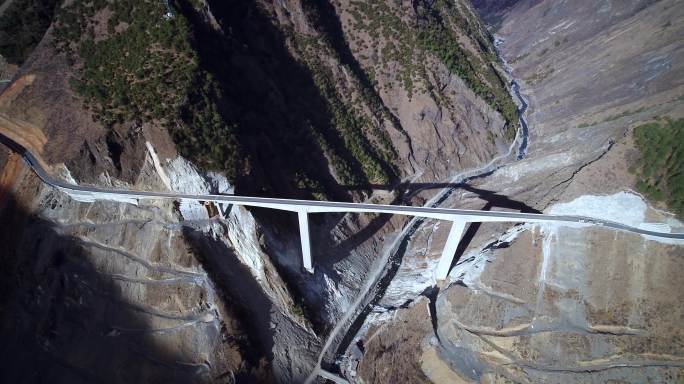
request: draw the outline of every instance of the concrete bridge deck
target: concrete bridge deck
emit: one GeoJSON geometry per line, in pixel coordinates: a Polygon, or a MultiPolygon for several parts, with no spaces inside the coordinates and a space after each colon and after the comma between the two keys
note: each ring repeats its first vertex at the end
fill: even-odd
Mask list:
{"type": "Polygon", "coordinates": [[[52,177],[42,166],[43,162],[36,158],[31,152],[7,137],[0,135],[1,142],[20,154],[40,179],[45,183],[61,190],[78,200],[84,201],[109,200],[135,202],[146,199],[162,199],[204,202],[215,202],[224,213],[230,204],[274,209],[298,213],[298,218],[304,268],[313,273],[313,265],[308,226],[308,213],[377,213],[407,215],[451,221],[452,225],[443,253],[435,273],[436,280],[446,279],[454,254],[467,223],[478,222],[534,222],[539,223],[548,222],[572,225],[593,225],[655,237],[684,240],[684,233],[673,233],[655,230],[653,226],[646,228],[635,227],[612,221],[584,216],[562,215],[553,215],[537,213],[503,212],[445,208],[421,207],[358,203],[302,200],[228,195],[193,195],[178,193],[111,189],[89,186],[70,184],[52,177]]]}

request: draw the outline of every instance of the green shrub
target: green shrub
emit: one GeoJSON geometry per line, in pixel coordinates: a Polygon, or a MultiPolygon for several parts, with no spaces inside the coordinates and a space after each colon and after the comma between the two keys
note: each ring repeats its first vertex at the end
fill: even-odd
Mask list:
{"type": "Polygon", "coordinates": [[[419,82],[427,89],[429,85],[425,71],[425,52],[430,52],[443,62],[450,71],[463,79],[467,86],[502,115],[507,123],[507,139],[513,140],[519,120],[517,107],[509,93],[507,86],[494,68],[491,63],[498,60],[490,36],[484,27],[474,22],[476,15],[462,13],[468,11],[452,1],[439,0],[429,4],[425,2],[415,2],[419,18],[414,22],[407,22],[397,15],[386,2],[352,1],[351,15],[359,29],[364,29],[375,42],[381,35],[387,43],[381,46],[380,65],[388,67],[390,62],[398,62],[402,69],[397,79],[410,97],[419,82]],[[461,30],[474,42],[482,59],[462,47],[454,32],[454,28],[461,30]]]}
{"type": "Polygon", "coordinates": [[[10,64],[21,64],[36,45],[40,42],[49,26],[52,21],[57,0],[14,0],[7,8],[0,17],[0,55],[4,56],[10,64]]]}
{"type": "Polygon", "coordinates": [[[638,178],[636,189],[651,199],[657,201],[664,201],[679,217],[684,217],[684,119],[674,120],[667,118],[660,121],[642,125],[635,128],[634,133],[634,141],[642,154],[635,168],[635,172],[638,178]]]}
{"type": "MultiPolygon", "coordinates": [[[[396,158],[396,152],[386,132],[373,124],[362,114],[357,112],[354,105],[347,105],[336,88],[332,71],[323,64],[314,52],[327,51],[334,55],[333,44],[324,33],[322,39],[315,39],[292,32],[290,36],[296,44],[298,52],[312,76],[319,93],[325,101],[330,119],[330,126],[334,132],[322,127],[317,127],[316,137],[319,145],[332,160],[331,164],[342,183],[349,185],[364,185],[368,183],[387,184],[397,175],[393,162],[396,158]],[[360,172],[354,170],[352,162],[359,162],[360,172]],[[342,153],[348,153],[351,158],[343,156],[342,153]],[[334,140],[337,136],[342,140],[334,140]]],[[[384,110],[380,99],[362,84],[356,83],[361,91],[361,98],[377,117],[385,117],[388,113],[384,110]]],[[[316,17],[314,9],[309,9],[310,17],[316,17]]]]}
{"type": "Polygon", "coordinates": [[[176,11],[174,18],[165,18],[166,8],[164,2],[156,0],[96,0],[91,2],[76,1],[59,10],[55,32],[56,48],[81,61],[83,67],[71,82],[75,91],[84,98],[86,105],[104,125],[109,126],[135,120],[159,123],[168,129],[181,154],[205,167],[226,171],[232,179],[240,170],[240,149],[235,138],[236,124],[224,121],[215,102],[221,97],[216,81],[199,65],[198,55],[190,43],[192,33],[184,16],[176,11]],[[106,36],[95,36],[91,23],[97,13],[103,14],[107,8],[112,14],[107,20],[106,36]]]}
{"type": "Polygon", "coordinates": [[[512,139],[515,135],[515,129],[518,124],[518,110],[508,91],[490,65],[485,65],[471,53],[462,48],[453,34],[440,22],[440,18],[432,12],[429,24],[417,35],[424,49],[433,53],[441,60],[450,71],[460,77],[472,91],[486,101],[489,105],[500,113],[508,124],[507,138],[512,139]]]}

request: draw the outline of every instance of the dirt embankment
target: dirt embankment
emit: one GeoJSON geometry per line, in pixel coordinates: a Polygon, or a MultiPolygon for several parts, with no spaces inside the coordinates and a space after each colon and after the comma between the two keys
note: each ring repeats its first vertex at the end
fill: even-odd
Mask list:
{"type": "Polygon", "coordinates": [[[4,203],[6,194],[13,190],[14,185],[22,173],[25,167],[20,156],[12,152],[7,155],[2,171],[0,174],[0,210],[4,203]]]}
{"type": "Polygon", "coordinates": [[[25,75],[14,82],[0,94],[0,133],[13,140],[27,149],[40,159],[44,147],[47,142],[47,138],[40,128],[25,121],[9,117],[7,112],[12,103],[25,87],[33,83],[35,75],[25,75]]]}
{"type": "MultiPolygon", "coordinates": [[[[20,78],[5,89],[0,96],[0,134],[6,136],[32,152],[46,170],[51,169],[42,158],[43,149],[47,139],[41,130],[37,127],[27,122],[11,118],[4,113],[12,101],[26,86],[32,83],[35,77],[32,75],[27,75],[20,78]]],[[[0,172],[0,206],[2,205],[5,197],[8,192],[13,190],[18,179],[25,169],[20,154],[9,152],[4,162],[2,172],[0,172]]]]}

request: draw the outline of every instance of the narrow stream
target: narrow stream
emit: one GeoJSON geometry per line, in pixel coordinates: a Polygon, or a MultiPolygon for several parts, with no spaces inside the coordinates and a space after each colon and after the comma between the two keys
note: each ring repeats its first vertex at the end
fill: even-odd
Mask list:
{"type": "MultiPolygon", "coordinates": [[[[414,218],[409,223],[402,236],[381,273],[381,277],[369,292],[363,306],[356,317],[339,343],[335,353],[336,362],[332,364],[323,360],[322,365],[328,370],[337,372],[341,371],[339,364],[340,359],[345,353],[377,303],[381,300],[400,267],[405,252],[412,237],[425,221],[425,218],[414,218]]],[[[462,177],[457,176],[450,181],[455,185],[443,189],[427,205],[431,207],[438,207],[445,201],[458,189],[460,185],[465,184],[472,180],[490,175],[507,163],[497,164],[496,159],[474,172],[464,172],[462,177]]],[[[520,87],[516,80],[511,80],[511,91],[518,100],[519,126],[515,141],[519,143],[516,149],[516,161],[522,160],[526,156],[528,147],[528,127],[524,115],[528,108],[528,104],[521,94],[520,87]]],[[[495,45],[497,54],[503,63],[508,76],[512,76],[507,63],[503,60],[498,47],[502,41],[497,39],[495,45]]]]}
{"type": "Polygon", "coordinates": [[[529,135],[527,123],[524,116],[525,112],[527,111],[528,105],[526,101],[522,96],[520,92],[520,86],[514,79],[511,83],[511,88],[515,94],[519,101],[520,105],[518,109],[520,120],[521,142],[517,154],[517,160],[522,160],[527,153],[528,143],[528,137],[529,135]]]}

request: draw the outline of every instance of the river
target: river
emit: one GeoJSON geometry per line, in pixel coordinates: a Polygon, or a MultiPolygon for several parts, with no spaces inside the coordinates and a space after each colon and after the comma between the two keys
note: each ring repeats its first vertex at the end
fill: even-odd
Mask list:
{"type": "MultiPolygon", "coordinates": [[[[425,218],[413,217],[376,264],[379,269],[370,273],[366,283],[359,293],[355,301],[351,304],[350,308],[331,331],[324,345],[318,360],[317,366],[308,378],[307,383],[313,381],[323,366],[328,371],[339,373],[341,369],[338,363],[356,337],[375,306],[383,297],[387,288],[400,268],[402,259],[412,237],[425,221],[425,218]],[[334,344],[338,344],[333,355],[334,359],[326,359],[334,344]]],[[[529,105],[522,95],[519,84],[514,80],[509,66],[500,54],[499,45],[504,41],[495,39],[495,48],[507,74],[511,78],[510,87],[511,95],[518,99],[519,125],[515,139],[508,149],[507,153],[497,156],[484,166],[476,169],[465,171],[453,176],[449,181],[450,186],[443,189],[427,202],[425,206],[438,207],[448,199],[461,185],[478,178],[488,176],[512,160],[511,157],[514,153],[516,161],[522,160],[526,156],[529,143],[529,133],[525,114],[529,105]]]]}

